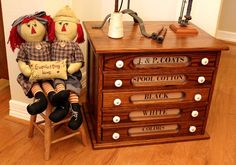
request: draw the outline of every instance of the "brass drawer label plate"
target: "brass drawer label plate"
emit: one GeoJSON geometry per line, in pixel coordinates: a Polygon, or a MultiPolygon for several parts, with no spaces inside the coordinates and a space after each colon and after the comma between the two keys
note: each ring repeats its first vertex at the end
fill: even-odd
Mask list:
{"type": "Polygon", "coordinates": [[[183,85],[186,81],[186,76],[182,74],[178,75],[166,75],[150,76],[137,76],[132,78],[131,81],[134,86],[148,86],[165,85],[183,85]]]}
{"type": "Polygon", "coordinates": [[[157,102],[161,101],[162,102],[166,101],[169,102],[181,101],[184,97],[184,93],[182,92],[176,92],[168,93],[162,92],[164,93],[149,93],[133,95],[130,98],[130,100],[134,103],[144,103],[157,102]]]}
{"type": "Polygon", "coordinates": [[[184,67],[189,65],[190,64],[189,60],[190,61],[188,57],[184,56],[166,56],[161,57],[137,57],[133,59],[133,64],[138,68],[150,68],[167,67],[184,67]]]}
{"type": "Polygon", "coordinates": [[[180,109],[165,109],[161,110],[148,110],[138,111],[134,111],[129,113],[129,117],[131,121],[139,121],[152,120],[165,119],[172,118],[176,118],[180,117],[180,109]]]}
{"type": "Polygon", "coordinates": [[[168,125],[162,125],[148,126],[132,128],[129,128],[128,131],[129,136],[133,137],[136,136],[141,136],[156,135],[169,134],[174,133],[178,133],[179,131],[178,124],[172,124],[168,125]]]}

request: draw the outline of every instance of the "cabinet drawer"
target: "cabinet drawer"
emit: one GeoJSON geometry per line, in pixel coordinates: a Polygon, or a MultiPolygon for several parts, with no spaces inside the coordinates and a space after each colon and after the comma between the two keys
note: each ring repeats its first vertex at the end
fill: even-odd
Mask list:
{"type": "Polygon", "coordinates": [[[130,108],[129,110],[118,110],[120,111],[115,110],[111,110],[103,111],[103,124],[114,124],[112,125],[122,127],[120,126],[125,125],[129,124],[132,125],[136,123],[150,123],[157,122],[155,123],[164,122],[178,122],[189,121],[204,120],[205,118],[206,107],[201,107],[183,108],[177,107],[167,108],[163,108],[158,107],[154,108],[146,108],[144,111],[141,107],[140,110],[130,108]]]}
{"type": "Polygon", "coordinates": [[[202,134],[203,130],[203,121],[194,121],[190,122],[186,122],[178,123],[171,122],[173,123],[162,123],[154,124],[154,123],[147,125],[143,125],[130,127],[120,128],[120,127],[108,129],[103,129],[103,133],[102,140],[105,141],[113,141],[113,142],[117,141],[140,140],[160,138],[168,137],[183,136],[189,135],[189,136],[202,134]]]}
{"type": "Polygon", "coordinates": [[[208,72],[204,71],[200,72],[202,71],[188,72],[189,71],[184,72],[172,71],[171,68],[168,72],[164,72],[158,71],[160,72],[147,71],[146,73],[140,72],[136,72],[119,74],[115,74],[105,73],[104,76],[104,89],[140,89],[153,87],[156,89],[166,87],[179,87],[184,88],[182,87],[205,86],[210,86],[212,83],[212,78],[213,72],[209,71],[208,72]]]}
{"type": "Polygon", "coordinates": [[[117,55],[106,57],[105,56],[104,65],[104,69],[105,71],[114,70],[118,71],[119,70],[129,70],[140,69],[161,68],[168,68],[166,67],[173,68],[194,67],[198,67],[202,66],[207,67],[215,67],[216,63],[216,54],[214,53],[189,53],[177,54],[167,53],[165,54],[161,53],[159,54],[147,54],[133,55],[127,54],[117,55]]]}
{"type": "Polygon", "coordinates": [[[195,88],[193,89],[163,90],[148,91],[126,92],[122,92],[112,91],[112,90],[108,92],[107,91],[103,93],[103,106],[104,108],[121,107],[133,107],[141,105],[145,105],[158,104],[156,105],[167,104],[183,103],[194,102],[206,102],[208,99],[209,92],[209,88],[195,88]]]}

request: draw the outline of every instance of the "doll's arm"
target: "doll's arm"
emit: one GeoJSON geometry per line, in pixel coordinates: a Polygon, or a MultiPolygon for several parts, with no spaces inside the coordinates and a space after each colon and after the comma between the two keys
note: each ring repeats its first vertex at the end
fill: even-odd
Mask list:
{"type": "Polygon", "coordinates": [[[24,44],[21,44],[18,52],[16,61],[17,61],[19,68],[21,72],[24,76],[29,77],[31,74],[31,70],[29,66],[29,65],[26,64],[26,61],[27,57],[24,44]]]}
{"type": "Polygon", "coordinates": [[[84,59],[83,54],[80,48],[78,43],[75,43],[74,48],[74,56],[75,62],[70,64],[67,70],[68,72],[68,73],[72,74],[78,71],[83,67],[84,63],[84,59]]]}
{"type": "Polygon", "coordinates": [[[80,69],[83,65],[83,62],[78,62],[76,63],[71,63],[68,68],[68,70],[67,68],[68,73],[72,74],[80,70],[80,69]]]}
{"type": "Polygon", "coordinates": [[[24,76],[29,77],[31,74],[31,70],[29,66],[30,65],[28,65],[24,62],[19,60],[18,63],[19,68],[23,75],[26,75],[24,76]]]}

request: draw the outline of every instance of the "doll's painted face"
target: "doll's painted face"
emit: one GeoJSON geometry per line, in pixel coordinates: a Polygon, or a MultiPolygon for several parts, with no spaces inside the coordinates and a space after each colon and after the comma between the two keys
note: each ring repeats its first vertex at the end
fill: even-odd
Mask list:
{"type": "Polygon", "coordinates": [[[62,21],[58,20],[60,21],[55,22],[55,33],[57,40],[73,41],[76,38],[77,34],[77,24],[73,22],[68,21],[64,21],[60,20],[62,21]]]}
{"type": "Polygon", "coordinates": [[[43,41],[43,39],[46,34],[46,29],[44,25],[37,20],[35,19],[33,20],[32,20],[27,23],[22,24],[20,28],[20,36],[27,42],[39,42],[43,41]]]}

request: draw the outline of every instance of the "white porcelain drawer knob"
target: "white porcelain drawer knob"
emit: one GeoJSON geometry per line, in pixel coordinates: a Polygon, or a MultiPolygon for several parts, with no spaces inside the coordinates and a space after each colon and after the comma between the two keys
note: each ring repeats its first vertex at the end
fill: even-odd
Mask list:
{"type": "Polygon", "coordinates": [[[189,128],[189,132],[193,133],[196,132],[196,126],[190,126],[189,128]]]}
{"type": "Polygon", "coordinates": [[[114,100],[114,104],[115,106],[119,106],[121,104],[121,100],[118,98],[114,100]]]}
{"type": "Polygon", "coordinates": [[[203,58],[201,61],[202,66],[203,65],[207,65],[209,63],[209,59],[207,58],[203,58]]]}
{"type": "Polygon", "coordinates": [[[115,83],[114,83],[116,87],[121,87],[122,85],[122,81],[120,80],[116,80],[115,83]]]}
{"type": "Polygon", "coordinates": [[[194,99],[196,101],[200,101],[202,99],[202,95],[200,94],[195,94],[194,99]]]}
{"type": "Polygon", "coordinates": [[[118,60],[117,62],[116,60],[116,67],[118,68],[122,68],[124,66],[124,62],[122,60],[118,60]]]}
{"type": "Polygon", "coordinates": [[[120,134],[118,133],[113,133],[112,137],[115,141],[116,140],[120,138],[120,134]]]}
{"type": "Polygon", "coordinates": [[[205,82],[205,77],[204,76],[200,76],[199,78],[198,76],[198,83],[201,84],[205,82]]]}
{"type": "Polygon", "coordinates": [[[115,123],[119,123],[120,121],[120,117],[118,116],[114,116],[113,119],[114,124],[115,123]]]}
{"type": "Polygon", "coordinates": [[[199,112],[195,110],[193,112],[192,110],[191,116],[195,118],[196,117],[199,115],[199,112]]]}

